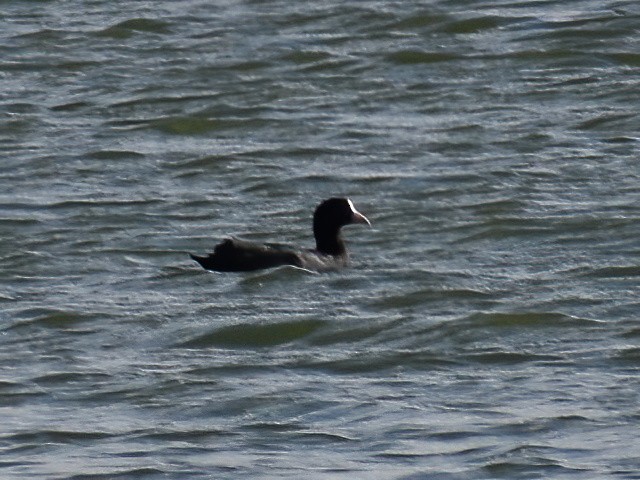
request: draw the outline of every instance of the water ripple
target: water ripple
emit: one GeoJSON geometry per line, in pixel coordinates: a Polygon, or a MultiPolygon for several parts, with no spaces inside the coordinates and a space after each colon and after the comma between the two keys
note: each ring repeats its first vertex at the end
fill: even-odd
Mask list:
{"type": "Polygon", "coordinates": [[[4,406],[1,445],[3,478],[82,478],[391,477],[495,478],[635,476],[637,461],[638,326],[638,100],[637,7],[634,2],[579,0],[568,6],[539,1],[298,3],[274,2],[92,2],[5,2],[0,40],[0,152],[0,403],[4,406]],[[313,247],[311,215],[320,198],[348,195],[373,222],[372,230],[344,229],[353,265],[344,271],[318,275],[290,268],[244,274],[202,272],[186,253],[207,251],[227,235],[313,247]]]}

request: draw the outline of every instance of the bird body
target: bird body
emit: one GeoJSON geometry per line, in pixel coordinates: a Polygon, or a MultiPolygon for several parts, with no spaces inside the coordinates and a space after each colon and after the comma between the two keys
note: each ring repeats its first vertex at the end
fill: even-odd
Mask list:
{"type": "Polygon", "coordinates": [[[224,240],[214,248],[214,252],[207,257],[201,257],[191,254],[191,258],[197,261],[205,269],[217,271],[249,271],[275,267],[285,265],[301,266],[298,256],[294,250],[283,246],[278,246],[271,244],[262,244],[236,238],[229,238],[224,240]]]}
{"type": "Polygon", "coordinates": [[[348,265],[348,254],[339,230],[346,225],[356,223],[371,225],[369,220],[355,209],[351,200],[344,198],[331,198],[321,203],[314,212],[313,229],[316,245],[316,249],[301,249],[283,245],[258,243],[236,238],[225,239],[214,248],[214,252],[206,257],[190,254],[191,258],[208,270],[227,272],[251,271],[288,265],[315,271],[337,270],[348,265]]]}

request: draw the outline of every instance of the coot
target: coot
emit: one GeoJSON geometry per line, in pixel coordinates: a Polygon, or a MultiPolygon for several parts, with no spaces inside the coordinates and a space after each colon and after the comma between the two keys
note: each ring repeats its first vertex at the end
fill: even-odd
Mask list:
{"type": "Polygon", "coordinates": [[[339,230],[344,226],[351,224],[364,224],[371,225],[368,219],[356,210],[349,198],[331,198],[322,202],[315,210],[313,220],[313,230],[316,243],[316,249],[302,249],[286,246],[270,244],[262,244],[234,238],[225,239],[214,248],[214,252],[206,257],[190,254],[191,258],[208,270],[230,272],[249,271],[288,265],[315,271],[337,270],[348,264],[348,254],[339,230]]]}

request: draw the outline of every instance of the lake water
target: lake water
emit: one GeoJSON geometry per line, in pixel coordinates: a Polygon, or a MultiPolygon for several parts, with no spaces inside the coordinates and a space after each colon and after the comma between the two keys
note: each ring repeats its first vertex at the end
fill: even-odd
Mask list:
{"type": "Polygon", "coordinates": [[[0,475],[4,479],[204,479],[212,478],[425,479],[640,478],[640,3],[630,0],[329,1],[323,2],[243,1],[14,1],[0,4],[0,475]],[[318,275],[288,268],[241,274],[205,273],[186,254],[204,254],[227,235],[313,247],[310,220],[317,202],[335,195],[349,196],[374,226],[345,228],[353,263],[347,271],[318,275]]]}

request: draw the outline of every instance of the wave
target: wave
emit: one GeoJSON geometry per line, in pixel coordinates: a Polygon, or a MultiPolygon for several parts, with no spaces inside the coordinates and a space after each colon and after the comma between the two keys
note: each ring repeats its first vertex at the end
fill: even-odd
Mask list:
{"type": "Polygon", "coordinates": [[[217,347],[240,348],[270,347],[285,344],[302,340],[320,329],[326,325],[326,321],[312,319],[279,322],[266,324],[239,324],[220,327],[180,342],[175,346],[185,348],[200,348],[217,347]]]}

